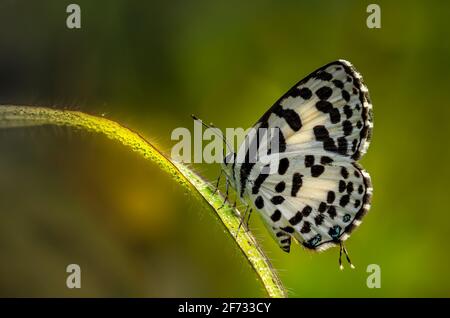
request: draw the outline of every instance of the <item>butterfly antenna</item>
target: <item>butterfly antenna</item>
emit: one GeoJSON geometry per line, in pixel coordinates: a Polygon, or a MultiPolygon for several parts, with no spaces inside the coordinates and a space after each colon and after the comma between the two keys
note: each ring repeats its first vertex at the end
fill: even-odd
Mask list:
{"type": "Polygon", "coordinates": [[[340,246],[339,259],[339,266],[340,270],[343,270],[344,268],[342,264],[342,258],[343,246],[342,242],[340,242],[340,246]]]}
{"type": "MultiPolygon", "coordinates": [[[[226,144],[227,148],[228,148],[232,149],[231,148],[224,137],[223,137],[220,129],[218,128],[211,122],[212,123],[209,123],[210,128],[216,129],[220,131],[221,136],[224,143],[226,144]]],[[[226,149],[223,149],[223,156],[225,159],[227,152],[226,154],[226,149]]]]}
{"type": "Polygon", "coordinates": [[[223,135],[220,129],[216,127],[211,123],[209,125],[204,123],[204,122],[193,114],[191,114],[191,117],[196,121],[200,121],[201,124],[206,128],[212,129],[216,135],[220,137],[223,141],[227,147],[232,153],[233,151],[233,149],[226,139],[223,135]]]}

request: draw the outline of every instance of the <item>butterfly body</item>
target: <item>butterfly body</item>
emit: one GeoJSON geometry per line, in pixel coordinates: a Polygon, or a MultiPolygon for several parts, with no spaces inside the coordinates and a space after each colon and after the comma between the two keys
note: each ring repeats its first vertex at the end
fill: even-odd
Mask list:
{"type": "Polygon", "coordinates": [[[227,177],[227,181],[237,192],[241,200],[259,212],[279,245],[284,251],[289,252],[292,237],[310,250],[322,250],[340,243],[348,238],[353,229],[361,223],[361,218],[369,211],[372,192],[370,177],[356,161],[366,152],[370,141],[372,128],[372,107],[367,89],[359,74],[348,61],[339,60],[321,67],[296,84],[267,111],[254,126],[257,133],[252,135],[248,134],[236,153],[231,153],[226,156],[222,168],[227,177]],[[268,136],[267,129],[276,129],[276,151],[272,150],[271,145],[259,142],[261,135],[268,136]],[[251,149],[257,149],[257,156],[253,155],[251,149]]]}

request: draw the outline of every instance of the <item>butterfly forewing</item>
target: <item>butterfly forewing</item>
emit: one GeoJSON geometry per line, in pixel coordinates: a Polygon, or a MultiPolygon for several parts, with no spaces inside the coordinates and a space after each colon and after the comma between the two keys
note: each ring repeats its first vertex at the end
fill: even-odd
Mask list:
{"type": "Polygon", "coordinates": [[[317,70],[296,84],[273,105],[261,118],[255,126],[260,127],[279,127],[286,142],[285,152],[293,151],[330,152],[340,156],[349,157],[358,160],[366,151],[370,140],[372,125],[372,108],[367,89],[360,76],[349,62],[341,60],[329,64],[317,70]]]}

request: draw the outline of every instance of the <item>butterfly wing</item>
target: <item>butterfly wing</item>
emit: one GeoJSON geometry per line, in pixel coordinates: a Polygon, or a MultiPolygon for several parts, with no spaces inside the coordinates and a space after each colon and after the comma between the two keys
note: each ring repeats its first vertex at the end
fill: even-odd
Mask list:
{"type": "Polygon", "coordinates": [[[258,142],[259,135],[247,136],[237,154],[245,154],[243,162],[234,164],[233,181],[239,193],[259,210],[274,233],[281,247],[285,250],[289,250],[290,239],[286,238],[286,234],[294,237],[308,247],[314,249],[323,249],[341,240],[345,240],[369,208],[372,190],[369,175],[355,163],[366,151],[369,145],[373,125],[372,120],[372,107],[367,88],[364,84],[360,75],[350,63],[342,59],[323,66],[296,84],[273,105],[255,124],[254,128],[275,128],[279,130],[278,155],[273,157],[280,169],[274,174],[265,174],[262,162],[249,162],[251,145],[256,145],[258,154],[271,153],[270,145],[258,142]],[[284,192],[278,193],[275,187],[282,183],[286,186],[284,192]],[[296,188],[300,187],[295,196],[289,192],[296,188]],[[330,193],[335,194],[332,202],[330,193]],[[258,191],[254,191],[256,183],[258,191]]]}
{"type": "Polygon", "coordinates": [[[340,156],[349,157],[357,161],[365,153],[369,145],[372,128],[372,107],[367,88],[364,84],[361,76],[355,69],[350,62],[343,60],[338,60],[320,68],[303,79],[295,85],[274,104],[260,119],[254,128],[271,128],[276,127],[280,128],[282,135],[282,143],[280,147],[280,152],[287,152],[300,150],[314,152],[325,150],[340,156]]]}
{"type": "Polygon", "coordinates": [[[330,157],[290,153],[282,155],[277,159],[278,169],[276,173],[268,174],[264,172],[262,164],[257,163],[249,177],[249,190],[246,194],[246,198],[261,214],[283,250],[289,251],[290,240],[291,236],[308,248],[322,250],[347,239],[352,230],[361,223],[361,219],[369,209],[372,191],[370,177],[358,164],[350,161],[333,161],[330,157]]]}

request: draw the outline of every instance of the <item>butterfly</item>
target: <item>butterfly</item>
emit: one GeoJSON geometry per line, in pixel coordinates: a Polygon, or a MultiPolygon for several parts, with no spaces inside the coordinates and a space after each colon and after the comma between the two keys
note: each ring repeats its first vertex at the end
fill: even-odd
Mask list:
{"type": "Polygon", "coordinates": [[[274,104],[257,122],[253,127],[258,131],[262,129],[278,129],[278,148],[275,157],[271,147],[259,142],[261,136],[248,134],[236,153],[232,151],[226,155],[221,167],[226,177],[227,191],[230,184],[241,201],[246,203],[247,207],[258,212],[282,250],[289,253],[292,240],[296,240],[309,250],[322,251],[336,245],[340,247],[339,263],[342,270],[341,258],[343,250],[349,263],[353,267],[343,243],[360,223],[364,215],[368,212],[373,191],[370,176],[357,162],[366,152],[370,142],[373,125],[372,107],[368,91],[360,75],[349,61],[338,60],[321,67],[297,83],[274,104]],[[249,160],[252,146],[259,152],[270,156],[270,164],[276,171],[267,172],[268,161],[249,160]],[[244,160],[236,160],[239,154],[243,155],[244,160]]]}

